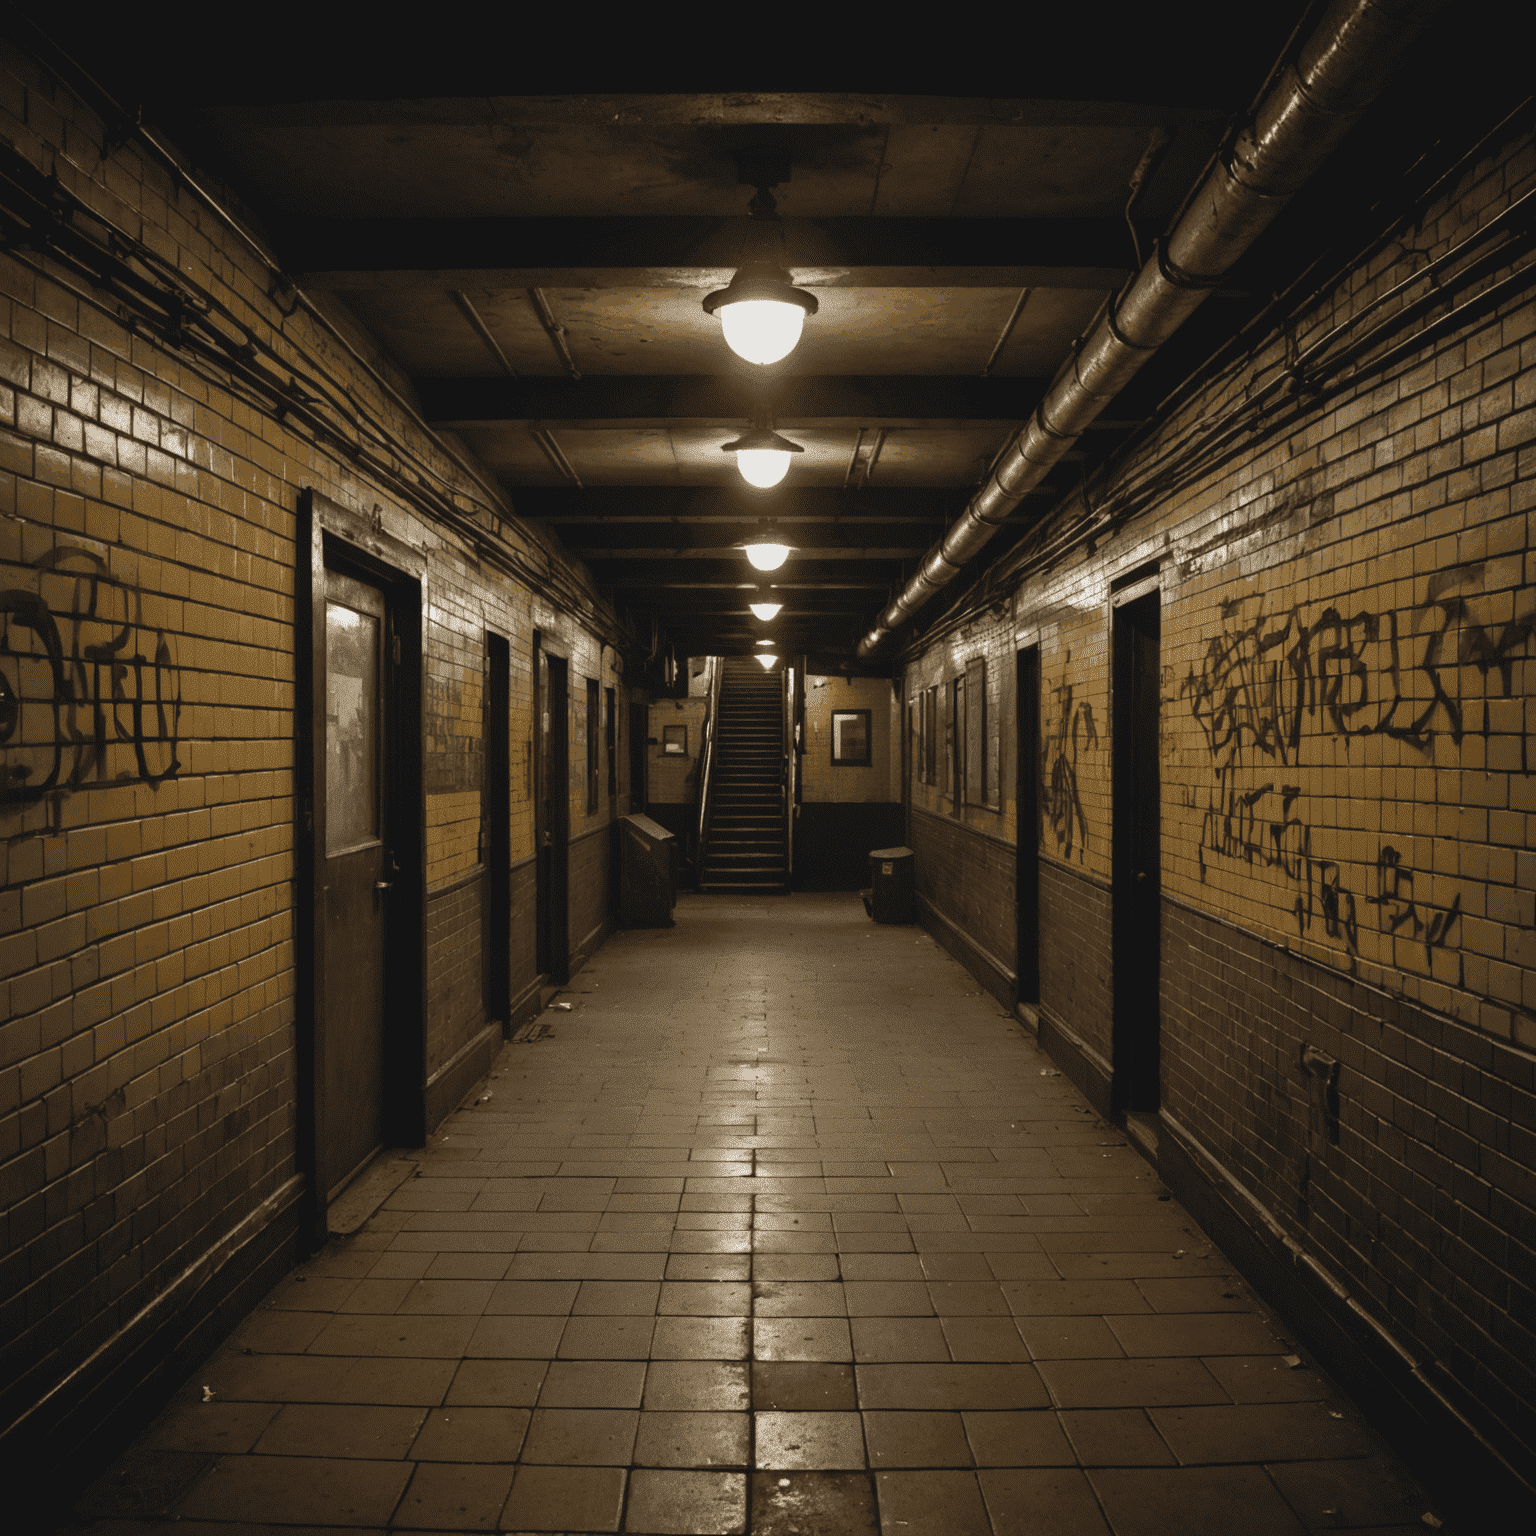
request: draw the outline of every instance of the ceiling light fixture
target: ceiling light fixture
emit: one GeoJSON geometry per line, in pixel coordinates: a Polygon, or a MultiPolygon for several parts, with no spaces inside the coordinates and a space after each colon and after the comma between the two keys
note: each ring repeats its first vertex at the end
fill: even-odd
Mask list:
{"type": "Polygon", "coordinates": [[[756,645],[760,647],[767,646],[773,646],[775,641],[768,639],[763,639],[755,642],[756,645]]]}
{"type": "Polygon", "coordinates": [[[755,659],[763,666],[765,671],[771,670],[778,663],[778,657],[774,654],[758,654],[755,659]]]}
{"type": "Polygon", "coordinates": [[[749,561],[757,570],[771,571],[780,568],[792,551],[792,547],[777,542],[760,541],[742,546],[749,561]]]}
{"type": "Polygon", "coordinates": [[[754,603],[749,605],[751,611],[760,621],[768,621],[774,618],[784,605],[776,603],[754,603]]]}
{"type": "Polygon", "coordinates": [[[800,341],[806,317],[817,312],[818,302],[814,295],[792,285],[788,272],[770,260],[743,263],[726,288],[709,293],[702,302],[705,313],[719,316],[725,341],[732,351],[745,361],[762,367],[777,362],[788,356],[800,341]]]}
{"type": "Polygon", "coordinates": [[[755,424],[739,438],[722,445],[722,452],[736,452],[738,470],[746,482],[756,488],[767,490],[779,485],[786,476],[792,455],[805,452],[803,447],[777,434],[763,421],[755,424]]]}
{"type": "Polygon", "coordinates": [[[764,247],[775,248],[778,258],[784,254],[783,233],[771,188],[790,180],[790,159],[781,150],[757,149],[738,153],[738,183],[757,189],[749,205],[750,222],[746,244],[757,247],[758,257],[744,260],[726,288],[709,293],[702,302],[705,313],[719,316],[727,345],[743,360],[763,367],[787,357],[799,342],[806,317],[817,312],[819,302],[809,291],[795,288],[781,260],[763,256],[764,247]]]}

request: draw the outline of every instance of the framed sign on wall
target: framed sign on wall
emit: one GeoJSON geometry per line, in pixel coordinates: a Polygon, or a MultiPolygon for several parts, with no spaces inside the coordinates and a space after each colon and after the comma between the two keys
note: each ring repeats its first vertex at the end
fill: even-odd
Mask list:
{"type": "Polygon", "coordinates": [[[686,724],[664,726],[662,733],[662,754],[669,756],[675,755],[687,756],[687,742],[688,728],[686,724]]]}
{"type": "Polygon", "coordinates": [[[831,765],[836,766],[869,766],[871,762],[871,711],[867,709],[854,710],[833,710],[831,717],[831,765]]]}

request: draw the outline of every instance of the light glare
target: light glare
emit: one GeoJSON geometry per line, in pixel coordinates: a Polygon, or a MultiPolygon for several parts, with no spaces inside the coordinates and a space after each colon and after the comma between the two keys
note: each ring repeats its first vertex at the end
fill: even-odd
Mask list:
{"type": "Polygon", "coordinates": [[[769,489],[781,483],[786,476],[791,456],[789,452],[773,449],[740,449],[736,455],[739,472],[750,485],[760,489],[769,489]]]}
{"type": "Polygon", "coordinates": [[[751,611],[759,620],[768,621],[775,617],[784,605],[776,603],[754,603],[749,605],[751,611]]]}
{"type": "Polygon", "coordinates": [[[797,345],[803,330],[805,311],[799,304],[769,300],[743,300],[721,306],[718,310],[725,340],[733,352],[750,363],[764,365],[776,362],[787,356],[797,345]]]}
{"type": "Polygon", "coordinates": [[[773,654],[760,654],[755,657],[766,671],[770,670],[778,663],[778,657],[773,654]]]}
{"type": "Polygon", "coordinates": [[[768,571],[776,570],[783,565],[790,552],[790,547],[781,544],[764,542],[745,546],[745,552],[751,564],[759,570],[768,571]]]}

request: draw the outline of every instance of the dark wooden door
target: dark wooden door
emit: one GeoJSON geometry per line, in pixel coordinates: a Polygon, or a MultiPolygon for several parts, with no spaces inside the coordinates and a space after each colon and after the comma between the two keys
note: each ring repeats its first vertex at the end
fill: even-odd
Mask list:
{"type": "Polygon", "coordinates": [[[1113,702],[1113,978],[1114,1020],[1113,1059],[1115,1098],[1119,1108],[1137,1111],[1157,1110],[1160,1100],[1160,930],[1159,595],[1156,589],[1114,608],[1113,702]]]}
{"type": "Polygon", "coordinates": [[[510,866],[510,646],[505,638],[488,632],[485,708],[484,809],[486,828],[486,866],[489,881],[486,920],[487,941],[485,945],[484,998],[487,1018],[507,1023],[510,1013],[510,921],[511,899],[510,866]]]}
{"type": "Polygon", "coordinates": [[[569,664],[561,658],[546,656],[547,706],[541,718],[544,740],[543,807],[543,824],[540,855],[541,891],[545,898],[542,910],[541,970],[554,982],[564,983],[569,975],[568,896],[570,775],[569,770],[569,664]]]}
{"type": "Polygon", "coordinates": [[[319,1160],[323,1188],[334,1195],[383,1144],[385,1119],[385,941],[393,868],[388,845],[385,734],[386,607],[383,592],[372,585],[330,569],[325,572],[324,754],[325,782],[323,909],[325,962],[322,1085],[324,1110],[319,1160]]]}
{"type": "Polygon", "coordinates": [[[1017,1001],[1035,1004],[1039,999],[1040,699],[1040,647],[1031,646],[1017,652],[1016,831],[1016,945],[1017,1001]]]}

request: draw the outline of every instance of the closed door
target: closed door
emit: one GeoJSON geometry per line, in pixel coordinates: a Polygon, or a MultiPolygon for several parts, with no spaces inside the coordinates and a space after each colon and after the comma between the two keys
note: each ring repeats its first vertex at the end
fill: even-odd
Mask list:
{"type": "Polygon", "coordinates": [[[329,1195],[337,1193],[382,1145],[384,1137],[384,965],[387,910],[393,871],[387,843],[384,735],[386,608],[380,589],[335,571],[326,570],[324,738],[325,776],[324,830],[325,1015],[321,1034],[323,1108],[319,1172],[329,1195]]]}
{"type": "Polygon", "coordinates": [[[567,660],[546,656],[547,694],[541,720],[544,735],[540,865],[541,885],[542,969],[552,982],[564,983],[569,975],[568,890],[570,768],[569,753],[569,677],[567,660]]]}
{"type": "Polygon", "coordinates": [[[1040,823],[1039,765],[1040,753],[1040,654],[1038,645],[1017,651],[1016,831],[1016,945],[1017,1001],[1029,1003],[1039,1002],[1039,869],[1040,823]]]}
{"type": "Polygon", "coordinates": [[[1159,596],[1155,589],[1114,608],[1113,743],[1113,985],[1114,1007],[1113,1060],[1115,1094],[1119,1107],[1135,1111],[1156,1111],[1160,1101],[1160,941],[1159,596]]]}
{"type": "Polygon", "coordinates": [[[484,735],[485,748],[483,788],[488,882],[485,953],[485,1006],[488,1019],[506,1022],[509,1017],[510,995],[511,896],[510,877],[510,646],[505,638],[488,632],[484,735]]]}

